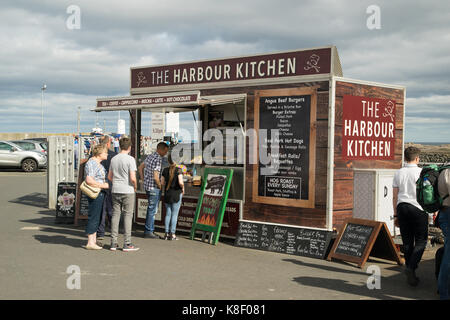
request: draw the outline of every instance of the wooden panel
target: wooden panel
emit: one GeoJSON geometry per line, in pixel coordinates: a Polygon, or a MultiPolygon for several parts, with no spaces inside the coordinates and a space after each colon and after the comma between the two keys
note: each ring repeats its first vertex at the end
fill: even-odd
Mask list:
{"type": "Polygon", "coordinates": [[[338,210],[353,209],[353,180],[347,179],[345,180],[335,180],[333,186],[333,210],[338,210]]]}
{"type": "Polygon", "coordinates": [[[328,146],[328,121],[326,120],[321,120],[316,122],[316,129],[317,127],[316,134],[316,147],[319,148],[327,148],[328,146]]]}
{"type": "Polygon", "coordinates": [[[403,90],[378,87],[366,85],[337,81],[336,86],[335,109],[334,164],[334,181],[333,204],[333,227],[341,227],[346,218],[351,218],[353,214],[353,196],[354,192],[353,179],[353,168],[367,169],[372,168],[395,169],[400,168],[402,164],[402,151],[403,133],[404,125],[403,121],[404,105],[404,94],[403,90]],[[361,96],[371,98],[388,99],[395,100],[396,104],[395,139],[394,156],[394,160],[343,160],[342,155],[343,95],[361,96]]]}
{"type": "Polygon", "coordinates": [[[386,98],[395,100],[397,104],[398,103],[403,104],[404,96],[403,90],[390,88],[379,87],[368,85],[359,84],[337,81],[336,84],[336,97],[342,97],[346,95],[362,96],[374,98],[381,98],[386,99],[386,98]]]}
{"type": "Polygon", "coordinates": [[[327,91],[325,92],[318,92],[317,97],[317,120],[326,120],[328,119],[329,107],[329,92],[327,91]]]}
{"type": "Polygon", "coordinates": [[[340,168],[336,167],[338,168],[334,168],[334,180],[353,180],[354,176],[354,172],[352,168],[340,168]]]}
{"type": "Polygon", "coordinates": [[[335,210],[337,211],[333,211],[333,228],[339,229],[343,224],[345,220],[353,217],[353,211],[351,210],[335,210]]]}
{"type": "Polygon", "coordinates": [[[130,118],[130,136],[132,143],[131,155],[135,155],[135,159],[139,159],[140,141],[140,140],[137,136],[137,132],[141,133],[141,120],[137,121],[138,115],[140,116],[141,115],[141,111],[133,110],[129,110],[130,118]]]}
{"type": "Polygon", "coordinates": [[[244,219],[247,220],[294,225],[311,227],[324,228],[326,224],[326,218],[325,209],[314,209],[296,208],[275,206],[264,204],[258,204],[253,203],[244,205],[244,219]]]}

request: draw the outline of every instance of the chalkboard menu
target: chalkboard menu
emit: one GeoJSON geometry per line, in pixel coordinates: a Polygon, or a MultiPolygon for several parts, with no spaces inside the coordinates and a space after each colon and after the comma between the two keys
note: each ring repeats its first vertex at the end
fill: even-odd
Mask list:
{"type": "Polygon", "coordinates": [[[316,95],[315,90],[308,88],[300,89],[283,89],[259,91],[256,93],[255,112],[255,127],[259,132],[258,150],[259,162],[254,171],[254,185],[253,201],[281,205],[314,208],[315,129],[316,95]]]}
{"type": "Polygon", "coordinates": [[[245,222],[241,221],[235,241],[235,246],[257,249],[309,257],[315,258],[324,259],[328,253],[332,235],[331,231],[307,229],[256,223],[250,222],[245,222]]]}
{"type": "Polygon", "coordinates": [[[74,222],[75,225],[78,225],[79,220],[87,220],[88,218],[88,211],[89,207],[88,198],[79,188],[84,179],[84,169],[88,159],[81,159],[79,168],[78,177],[77,189],[76,198],[76,206],[74,222]]]}
{"type": "Polygon", "coordinates": [[[88,196],[83,193],[80,190],[81,195],[80,202],[80,210],[79,214],[82,216],[88,216],[89,203],[88,202],[88,196]]]}
{"type": "Polygon", "coordinates": [[[56,223],[73,223],[74,219],[75,211],[76,200],[77,184],[75,183],[65,183],[59,182],[57,188],[57,192],[56,215],[56,223]]]}
{"type": "Polygon", "coordinates": [[[400,265],[404,263],[400,256],[398,251],[393,241],[389,231],[385,223],[376,221],[362,219],[350,218],[345,221],[333,246],[327,259],[330,260],[333,258],[346,261],[357,263],[359,267],[363,267],[369,256],[378,257],[384,259],[396,261],[400,265]]]}
{"type": "Polygon", "coordinates": [[[374,226],[360,225],[349,223],[346,227],[342,236],[336,248],[335,252],[339,254],[344,254],[357,257],[362,257],[371,236],[373,232],[374,226]]]}

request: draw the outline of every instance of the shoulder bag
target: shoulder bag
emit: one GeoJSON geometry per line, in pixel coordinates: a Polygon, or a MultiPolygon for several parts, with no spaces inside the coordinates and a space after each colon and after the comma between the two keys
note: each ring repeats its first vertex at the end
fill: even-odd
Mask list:
{"type": "Polygon", "coordinates": [[[85,180],[81,183],[80,188],[80,190],[90,198],[92,199],[96,199],[101,191],[101,188],[91,186],[87,184],[85,180]]]}
{"type": "Polygon", "coordinates": [[[93,187],[87,184],[86,181],[83,181],[80,186],[80,190],[85,194],[92,199],[96,199],[98,196],[101,190],[101,188],[93,187]]]}

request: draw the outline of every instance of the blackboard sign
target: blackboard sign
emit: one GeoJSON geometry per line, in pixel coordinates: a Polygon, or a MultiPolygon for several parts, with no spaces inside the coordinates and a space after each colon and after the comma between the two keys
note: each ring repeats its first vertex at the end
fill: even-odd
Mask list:
{"type": "Polygon", "coordinates": [[[229,191],[231,185],[231,181],[233,173],[233,169],[228,169],[206,168],[204,173],[201,192],[191,230],[191,239],[194,239],[196,230],[206,231],[214,233],[213,244],[216,244],[219,238],[221,228],[229,191]]]}
{"type": "Polygon", "coordinates": [[[81,159],[79,168],[78,177],[77,189],[76,198],[76,209],[75,214],[74,223],[77,227],[79,219],[80,220],[87,220],[88,218],[88,209],[89,205],[88,201],[88,197],[80,190],[80,186],[84,179],[84,172],[85,166],[88,160],[89,159],[81,159]]]}
{"type": "Polygon", "coordinates": [[[79,211],[80,216],[88,216],[88,211],[89,207],[88,196],[81,192],[80,193],[80,197],[81,195],[80,202],[80,213],[79,211]]]}
{"type": "Polygon", "coordinates": [[[238,233],[235,240],[235,246],[257,249],[268,251],[284,253],[321,259],[325,259],[328,253],[332,236],[331,231],[289,227],[240,221],[238,233]]]}
{"type": "Polygon", "coordinates": [[[346,261],[357,263],[360,268],[365,264],[369,256],[378,257],[384,259],[396,261],[400,265],[404,263],[396,248],[389,231],[385,223],[371,220],[359,219],[350,218],[346,220],[333,246],[327,259],[330,260],[333,258],[346,261]]]}
{"type": "Polygon", "coordinates": [[[57,192],[56,215],[56,223],[73,223],[74,221],[75,210],[76,204],[76,200],[77,184],[75,183],[59,182],[57,188],[57,192]]]}
{"type": "Polygon", "coordinates": [[[340,240],[336,248],[335,252],[339,254],[344,254],[357,257],[362,257],[369,242],[370,237],[374,230],[374,226],[360,225],[348,223],[340,240]]]}
{"type": "Polygon", "coordinates": [[[259,164],[254,168],[253,195],[253,201],[271,204],[314,208],[315,131],[316,109],[316,90],[309,88],[300,89],[283,89],[259,91],[255,92],[255,128],[259,131],[258,154],[260,158],[259,164]]]}

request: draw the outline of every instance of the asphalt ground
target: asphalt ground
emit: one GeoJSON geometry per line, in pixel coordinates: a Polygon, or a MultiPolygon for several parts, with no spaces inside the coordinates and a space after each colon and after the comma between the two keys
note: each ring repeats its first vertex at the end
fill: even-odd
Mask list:
{"type": "MultiPolygon", "coordinates": [[[[87,243],[84,228],[55,223],[55,211],[47,208],[46,172],[26,173],[15,170],[0,170],[0,300],[20,299],[77,300],[81,299],[120,300],[268,300],[435,300],[439,299],[434,272],[434,254],[438,247],[426,250],[417,274],[421,280],[417,287],[409,287],[401,267],[394,262],[370,258],[362,270],[353,264],[339,261],[330,261],[235,247],[232,241],[223,239],[215,246],[197,240],[191,241],[187,234],[179,234],[179,241],[168,241],[142,238],[143,230],[137,227],[133,232],[133,243],[141,249],[135,252],[110,251],[106,249],[92,252],[81,247],[87,243]],[[369,289],[367,283],[370,276],[366,269],[374,265],[381,270],[380,288],[369,289]],[[77,281],[70,266],[79,269],[81,275],[77,281]]],[[[107,232],[106,243],[110,239],[107,232]]],[[[123,238],[119,237],[120,246],[123,238]]]]}

